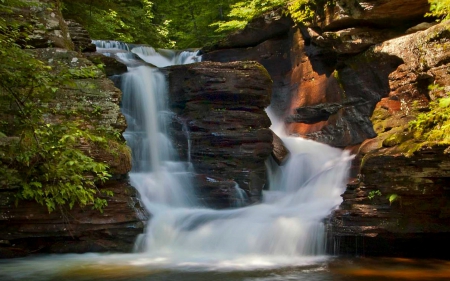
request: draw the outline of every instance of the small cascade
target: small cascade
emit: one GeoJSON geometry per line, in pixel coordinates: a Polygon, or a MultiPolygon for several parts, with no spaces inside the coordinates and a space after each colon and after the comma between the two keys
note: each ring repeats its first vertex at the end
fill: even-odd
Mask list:
{"type": "Polygon", "coordinates": [[[243,207],[245,206],[247,201],[248,201],[248,197],[244,190],[240,188],[238,184],[237,183],[234,185],[235,197],[234,195],[235,199],[233,206],[236,207],[243,207]]]}
{"type": "Polygon", "coordinates": [[[102,49],[117,49],[121,50],[130,51],[130,48],[128,44],[123,42],[111,40],[106,41],[104,40],[93,40],[92,42],[97,48],[102,49]]]}

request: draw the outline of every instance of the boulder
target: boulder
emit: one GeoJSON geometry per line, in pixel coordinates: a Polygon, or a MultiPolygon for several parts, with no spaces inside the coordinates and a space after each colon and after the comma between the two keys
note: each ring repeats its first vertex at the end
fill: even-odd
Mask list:
{"type": "MultiPolygon", "coordinates": [[[[230,189],[230,181],[236,182],[245,191],[249,198],[249,204],[261,200],[261,193],[266,181],[265,161],[272,152],[272,134],[269,128],[271,123],[264,110],[269,104],[271,91],[271,79],[267,72],[260,64],[253,62],[218,63],[208,62],[193,64],[168,67],[163,70],[168,74],[169,90],[168,104],[171,110],[177,115],[173,117],[170,133],[175,141],[174,145],[178,150],[182,160],[190,158],[196,172],[207,177],[227,180],[226,189],[230,189]]],[[[222,183],[218,183],[217,188],[221,189],[222,183]]]]}

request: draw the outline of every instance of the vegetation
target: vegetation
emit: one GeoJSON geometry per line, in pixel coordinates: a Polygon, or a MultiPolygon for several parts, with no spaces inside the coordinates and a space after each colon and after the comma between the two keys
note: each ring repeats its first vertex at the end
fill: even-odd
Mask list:
{"type": "Polygon", "coordinates": [[[226,21],[221,21],[210,24],[213,26],[217,26],[217,31],[230,31],[244,28],[249,21],[258,16],[275,9],[280,8],[285,14],[289,14],[296,23],[301,24],[305,24],[307,25],[314,22],[316,14],[323,10],[323,6],[327,3],[331,5],[332,1],[320,0],[252,0],[248,1],[240,1],[232,5],[232,8],[229,14],[230,20],[226,21]]]}
{"type": "Polygon", "coordinates": [[[148,0],[80,0],[76,1],[66,0],[62,0],[62,11],[65,19],[72,19],[83,25],[88,31],[93,39],[102,39],[119,40],[124,42],[133,43],[149,44],[155,47],[174,47],[174,42],[168,39],[168,20],[159,20],[155,17],[154,10],[154,3],[148,0]]]}
{"type": "MultiPolygon", "coordinates": [[[[62,66],[57,76],[54,69],[36,57],[26,44],[31,27],[13,19],[11,15],[13,9],[25,5],[21,0],[0,0],[0,78],[0,156],[0,187],[18,190],[17,199],[32,199],[47,207],[50,212],[67,203],[71,209],[76,203],[81,206],[92,205],[93,208],[101,210],[107,203],[105,199],[100,198],[96,184],[107,180],[110,176],[107,165],[96,161],[81,150],[80,144],[99,144],[106,143],[105,139],[84,126],[82,118],[75,119],[61,118],[62,112],[56,108],[51,108],[50,103],[59,97],[60,87],[74,84],[72,72],[62,66]]],[[[112,195],[111,191],[103,191],[108,195],[112,195]]]]}
{"type": "Polygon", "coordinates": [[[426,15],[429,16],[436,17],[440,20],[446,20],[450,19],[450,0],[427,0],[430,4],[430,12],[426,15]]]}
{"type": "Polygon", "coordinates": [[[423,141],[427,144],[450,144],[450,98],[446,97],[430,102],[429,107],[430,111],[418,114],[415,120],[410,123],[410,129],[413,133],[415,139],[423,141]]]}
{"type": "Polygon", "coordinates": [[[332,0],[248,0],[244,1],[236,0],[220,0],[216,1],[204,0],[102,0],[95,1],[87,0],[75,1],[63,0],[63,13],[66,19],[73,19],[83,25],[89,32],[92,38],[99,39],[113,39],[131,43],[141,43],[164,48],[173,47],[182,48],[201,47],[221,39],[230,32],[244,28],[247,23],[255,17],[280,7],[284,14],[289,14],[297,23],[306,24],[314,22],[316,15],[320,13],[326,3],[331,4],[332,0]]]}

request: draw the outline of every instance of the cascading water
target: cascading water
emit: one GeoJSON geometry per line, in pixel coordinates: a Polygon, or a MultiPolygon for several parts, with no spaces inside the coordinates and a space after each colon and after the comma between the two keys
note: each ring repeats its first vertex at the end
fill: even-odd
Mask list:
{"type": "MultiPolygon", "coordinates": [[[[97,254],[67,255],[63,258],[48,257],[36,260],[25,260],[22,266],[28,268],[23,278],[34,277],[37,270],[58,273],[68,266],[97,266],[101,268],[108,265],[154,268],[230,270],[308,265],[323,259],[325,252],[325,233],[322,221],[341,201],[340,194],[344,191],[350,157],[348,153],[325,145],[285,135],[282,122],[273,117],[269,108],[267,112],[273,123],[272,128],[282,140],[291,153],[284,165],[279,168],[272,159],[268,159],[270,190],[264,192],[263,203],[246,207],[219,211],[200,207],[195,199],[190,179],[194,171],[189,163],[177,161],[177,156],[166,134],[166,122],[172,115],[165,104],[167,87],[163,74],[155,67],[194,62],[199,59],[191,52],[157,51],[150,47],[132,46],[118,42],[95,41],[100,52],[117,58],[128,65],[128,71],[120,79],[123,93],[122,110],[128,122],[128,128],[124,135],[132,150],[133,168],[129,176],[133,186],[138,189],[143,203],[152,215],[145,234],[138,240],[137,253],[131,254],[101,255],[97,254]]],[[[236,185],[236,197],[243,196],[241,189],[236,185]]],[[[184,134],[189,137],[187,127],[184,134]]],[[[10,267],[16,276],[15,268],[10,267]]]]}
{"type": "MultiPolygon", "coordinates": [[[[122,77],[123,105],[123,112],[127,118],[129,127],[124,135],[133,152],[133,170],[130,176],[132,184],[137,188],[146,207],[152,215],[140,251],[154,257],[162,257],[170,263],[188,262],[192,264],[201,264],[213,261],[219,262],[255,264],[259,262],[273,264],[288,263],[306,256],[316,256],[325,254],[324,227],[322,221],[340,201],[340,196],[345,186],[349,158],[348,153],[320,144],[298,138],[285,136],[281,126],[270,116],[275,125],[271,128],[280,136],[291,153],[289,160],[279,171],[270,171],[283,176],[274,176],[270,178],[272,190],[264,192],[263,204],[243,208],[217,211],[196,206],[189,180],[188,163],[175,162],[176,157],[163,129],[165,116],[170,115],[164,103],[166,87],[164,78],[157,68],[146,66],[134,67],[129,55],[126,60],[122,54],[121,59],[129,65],[129,72],[122,77]]],[[[169,65],[194,62],[197,58],[190,52],[176,53],[168,50],[158,51],[149,47],[140,46],[130,49],[132,53],[151,65],[162,67],[169,65]]],[[[239,187],[236,187],[236,196],[243,196],[239,187]]],[[[116,43],[121,50],[128,49],[116,43]]],[[[109,46],[102,42],[99,46],[109,46]]]]}

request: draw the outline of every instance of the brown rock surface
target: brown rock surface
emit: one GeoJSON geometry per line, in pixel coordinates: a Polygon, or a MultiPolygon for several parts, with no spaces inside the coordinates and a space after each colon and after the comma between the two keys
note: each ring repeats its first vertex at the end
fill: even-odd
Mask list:
{"type": "MultiPolygon", "coordinates": [[[[212,178],[216,178],[230,182],[235,181],[248,194],[250,203],[260,200],[261,192],[266,181],[266,172],[264,162],[269,156],[272,151],[272,133],[268,128],[271,122],[263,109],[269,105],[271,90],[271,80],[265,69],[257,63],[253,62],[217,63],[204,62],[188,65],[175,66],[166,68],[169,84],[169,106],[177,115],[173,122],[171,132],[175,139],[175,145],[183,159],[188,159],[188,143],[186,134],[183,130],[183,126],[187,127],[190,144],[190,157],[196,172],[212,178]]],[[[204,200],[208,202],[217,200],[212,198],[204,200]]]]}
{"type": "Polygon", "coordinates": [[[326,9],[326,16],[321,28],[328,30],[335,30],[353,26],[370,24],[387,27],[394,27],[405,23],[423,20],[423,15],[429,11],[429,5],[427,0],[340,0],[336,0],[335,5],[326,9]]]}
{"type": "Polygon", "coordinates": [[[332,216],[330,225],[339,253],[378,255],[408,255],[442,257],[448,256],[448,247],[444,245],[450,231],[450,223],[448,212],[450,205],[448,184],[450,162],[445,150],[447,146],[430,145],[423,147],[419,140],[414,139],[408,128],[408,123],[415,118],[417,114],[426,110],[429,100],[441,96],[444,92],[429,89],[428,85],[435,84],[447,89],[450,82],[448,47],[450,43],[449,22],[445,22],[426,30],[388,41],[374,47],[372,53],[382,53],[401,58],[403,62],[396,70],[389,75],[389,94],[377,104],[372,119],[378,136],[363,143],[360,147],[358,157],[363,158],[359,174],[360,182],[348,186],[347,190],[343,195],[344,200],[340,207],[332,216]],[[369,193],[379,191],[382,195],[369,200],[369,193]],[[397,197],[393,202],[388,202],[392,195],[397,197]]]}
{"type": "Polygon", "coordinates": [[[272,131],[273,139],[273,147],[272,156],[275,161],[278,165],[283,165],[290,153],[289,151],[284,145],[283,141],[272,131]]]}
{"type": "MultiPolygon", "coordinates": [[[[129,185],[127,175],[131,168],[130,152],[122,139],[104,136],[109,140],[105,146],[95,146],[80,142],[80,148],[97,161],[105,162],[111,167],[112,178],[97,188],[114,191],[114,196],[105,198],[108,204],[101,213],[90,206],[82,208],[75,205],[70,211],[67,205],[49,214],[47,208],[33,201],[19,201],[16,207],[15,198],[18,188],[0,180],[0,258],[9,258],[38,253],[98,252],[111,251],[131,251],[137,235],[143,232],[144,224],[148,215],[138,202],[135,189],[129,185]]],[[[100,69],[82,55],[74,51],[67,27],[58,10],[58,0],[38,1],[42,4],[33,9],[25,9],[18,11],[24,16],[23,20],[36,24],[31,43],[35,48],[28,51],[51,67],[54,75],[71,75],[72,83],[61,85],[55,93],[56,98],[47,103],[50,108],[57,108],[62,115],[48,114],[46,122],[70,119],[79,121],[88,128],[101,129],[107,131],[113,128],[123,131],[127,125],[119,107],[121,93],[100,69]]],[[[0,134],[0,148],[8,147],[12,141],[17,141],[17,137],[6,137],[0,134]]],[[[4,154],[0,153],[0,161],[7,163],[8,159],[1,158],[4,154]]]]}

